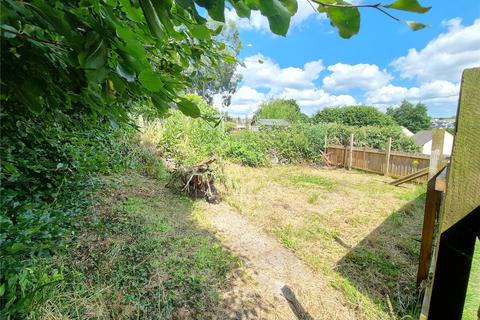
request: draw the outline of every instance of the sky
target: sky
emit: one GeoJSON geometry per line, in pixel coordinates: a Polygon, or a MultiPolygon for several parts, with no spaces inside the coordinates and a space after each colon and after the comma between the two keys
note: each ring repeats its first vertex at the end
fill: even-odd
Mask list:
{"type": "Polygon", "coordinates": [[[311,115],[325,107],[360,104],[373,105],[383,111],[390,106],[397,106],[405,99],[415,103],[421,101],[427,105],[429,114],[433,117],[448,117],[456,114],[462,69],[480,65],[480,0],[452,0],[420,1],[423,6],[433,6],[425,15],[392,10],[391,12],[405,20],[415,20],[430,24],[428,28],[413,33],[404,23],[397,22],[375,10],[366,8],[361,9],[361,25],[359,34],[349,39],[342,39],[324,16],[314,11],[308,0],[297,0],[299,8],[292,20],[290,29],[286,37],[276,36],[269,31],[268,21],[257,12],[252,12],[251,19],[239,18],[233,10],[227,9],[226,18],[236,22],[243,46],[240,55],[244,65],[237,68],[243,79],[226,112],[235,116],[251,115],[263,101],[274,98],[290,98],[296,100],[304,113],[311,115]]]}

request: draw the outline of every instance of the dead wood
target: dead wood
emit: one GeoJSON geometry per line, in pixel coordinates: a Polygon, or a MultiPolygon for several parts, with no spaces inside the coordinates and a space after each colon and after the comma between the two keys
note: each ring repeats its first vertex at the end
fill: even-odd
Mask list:
{"type": "Polygon", "coordinates": [[[216,157],[212,157],[204,161],[203,161],[196,165],[186,168],[181,165],[176,168],[172,174],[172,178],[167,185],[167,187],[175,187],[186,193],[191,197],[195,199],[205,198],[209,203],[218,203],[219,199],[218,192],[214,184],[215,180],[215,173],[210,165],[216,161],[216,157]]]}

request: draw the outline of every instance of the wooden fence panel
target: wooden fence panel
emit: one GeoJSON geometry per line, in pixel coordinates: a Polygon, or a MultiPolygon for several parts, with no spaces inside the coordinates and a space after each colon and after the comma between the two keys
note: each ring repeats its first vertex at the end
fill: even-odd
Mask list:
{"type": "MultiPolygon", "coordinates": [[[[389,162],[389,170],[388,175],[394,177],[402,177],[420,170],[429,166],[430,157],[425,155],[410,154],[401,152],[391,152],[389,162]]],[[[380,174],[385,173],[387,164],[386,153],[387,152],[379,150],[355,147],[352,150],[352,168],[380,174]]],[[[333,165],[340,167],[346,167],[348,162],[348,155],[349,157],[348,147],[340,146],[328,146],[326,154],[333,165]]],[[[427,176],[417,179],[421,181],[427,181],[427,176]]]]}

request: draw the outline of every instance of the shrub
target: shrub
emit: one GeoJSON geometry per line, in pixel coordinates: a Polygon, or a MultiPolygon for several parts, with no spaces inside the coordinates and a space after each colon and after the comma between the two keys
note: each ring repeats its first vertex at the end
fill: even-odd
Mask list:
{"type": "Polygon", "coordinates": [[[67,244],[75,237],[75,231],[79,225],[79,216],[86,214],[92,204],[90,196],[92,192],[99,184],[98,175],[126,169],[141,169],[145,173],[153,175],[160,173],[158,161],[150,152],[135,139],[135,129],[127,124],[114,130],[109,121],[94,124],[88,117],[44,112],[44,116],[33,120],[20,114],[11,114],[1,119],[1,127],[2,131],[0,152],[2,161],[0,196],[0,268],[2,272],[0,276],[0,317],[20,317],[26,314],[34,303],[42,299],[48,292],[50,284],[63,278],[60,271],[49,269],[48,258],[65,249],[67,244]]]}
{"type": "Polygon", "coordinates": [[[266,142],[263,138],[260,132],[244,131],[230,135],[228,141],[223,144],[221,153],[226,157],[236,162],[250,166],[260,166],[268,164],[268,149],[266,142]]]}
{"type": "Polygon", "coordinates": [[[313,120],[314,123],[335,123],[353,126],[389,126],[396,125],[395,120],[387,114],[383,113],[373,106],[347,106],[343,107],[337,107],[325,108],[314,115],[313,120]]]}
{"type": "Polygon", "coordinates": [[[165,157],[174,159],[186,166],[192,165],[208,157],[219,154],[219,148],[224,142],[225,133],[221,130],[220,126],[216,126],[215,120],[218,120],[219,115],[217,111],[210,106],[198,96],[190,95],[189,98],[197,103],[204,118],[193,118],[187,117],[177,110],[172,110],[164,121],[161,127],[161,134],[158,143],[160,151],[165,157]]]}

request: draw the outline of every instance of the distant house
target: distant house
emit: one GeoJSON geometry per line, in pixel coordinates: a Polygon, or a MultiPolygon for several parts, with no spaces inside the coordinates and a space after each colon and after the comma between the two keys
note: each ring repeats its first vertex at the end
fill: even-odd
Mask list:
{"type": "Polygon", "coordinates": [[[401,126],[401,128],[402,132],[405,136],[410,137],[414,136],[414,133],[410,131],[410,130],[405,127],[401,126]]]}
{"type": "MultiPolygon", "coordinates": [[[[431,153],[432,140],[433,134],[433,130],[422,130],[413,135],[413,138],[416,144],[422,148],[422,153],[428,155],[432,154],[431,153]]],[[[444,143],[443,154],[450,156],[452,151],[453,143],[454,138],[452,134],[445,132],[444,143]]]]}
{"type": "Polygon", "coordinates": [[[252,130],[258,130],[258,128],[263,127],[269,128],[278,127],[287,127],[290,125],[289,122],[283,119],[254,119],[252,122],[252,130]]]}

